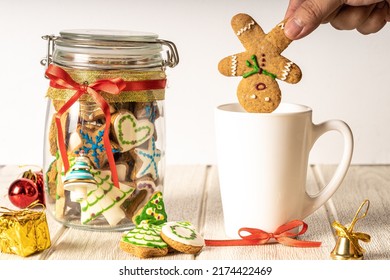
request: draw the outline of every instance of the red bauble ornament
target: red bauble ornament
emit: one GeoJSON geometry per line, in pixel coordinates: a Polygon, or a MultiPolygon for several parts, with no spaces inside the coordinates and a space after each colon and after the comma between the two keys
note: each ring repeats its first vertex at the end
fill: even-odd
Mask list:
{"type": "MultiPolygon", "coordinates": [[[[44,186],[43,174],[42,171],[38,171],[33,173],[37,176],[32,178],[34,179],[31,179],[35,182],[38,192],[38,199],[40,203],[45,204],[44,186]]],[[[25,173],[26,175],[26,172],[25,173]]]]}
{"type": "Polygon", "coordinates": [[[20,178],[11,183],[8,192],[9,199],[13,205],[20,208],[24,208],[28,206],[33,202],[37,200],[41,203],[45,205],[44,196],[44,186],[43,175],[42,171],[34,172],[30,170],[23,173],[22,178],[20,178]]]}
{"type": "Polygon", "coordinates": [[[20,208],[24,208],[30,205],[30,204],[38,199],[38,192],[36,184],[31,180],[25,178],[21,178],[16,180],[10,185],[8,192],[9,199],[13,205],[20,208]]]}

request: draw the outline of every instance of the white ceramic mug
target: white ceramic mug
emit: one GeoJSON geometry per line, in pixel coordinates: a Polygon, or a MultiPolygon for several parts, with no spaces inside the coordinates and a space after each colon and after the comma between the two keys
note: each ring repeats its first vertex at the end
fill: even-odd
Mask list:
{"type": "Polygon", "coordinates": [[[230,237],[237,237],[239,229],[243,227],[253,227],[269,232],[273,232],[280,226],[294,219],[303,219],[314,212],[330,198],[342,183],[350,164],[353,151],[353,135],[348,125],[340,120],[329,120],[319,124],[312,124],[312,109],[303,105],[283,103],[272,113],[246,113],[239,104],[234,103],[218,106],[215,113],[215,123],[217,146],[217,160],[226,235],[230,237]],[[309,153],[317,139],[325,133],[334,130],[340,132],[344,140],[344,149],[342,157],[333,177],[327,185],[318,193],[314,195],[309,195],[306,190],[306,182],[309,153]]]}

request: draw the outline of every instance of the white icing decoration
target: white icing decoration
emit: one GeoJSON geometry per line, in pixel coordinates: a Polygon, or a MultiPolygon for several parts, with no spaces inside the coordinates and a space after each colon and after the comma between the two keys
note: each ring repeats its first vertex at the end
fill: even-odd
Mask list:
{"type": "Polygon", "coordinates": [[[232,58],[231,67],[232,76],[236,76],[237,66],[237,57],[236,55],[232,55],[231,58],[232,58]]]}
{"type": "Polygon", "coordinates": [[[113,124],[115,136],[123,152],[129,151],[133,148],[138,146],[150,139],[154,132],[154,126],[149,120],[145,119],[137,120],[133,114],[125,110],[121,110],[116,117],[113,124]]]}
{"type": "Polygon", "coordinates": [[[284,22],[283,21],[282,23],[278,24],[278,28],[279,26],[283,31],[285,26],[284,22]]]}
{"type": "Polygon", "coordinates": [[[161,158],[161,152],[160,150],[156,148],[154,137],[152,137],[148,144],[148,149],[135,148],[134,151],[137,155],[142,161],[142,165],[136,174],[136,178],[140,178],[148,174],[150,174],[155,181],[159,176],[158,171],[158,164],[161,158]]]}
{"type": "Polygon", "coordinates": [[[251,95],[250,96],[251,99],[256,99],[258,97],[254,94],[253,94],[251,95]]]}
{"type": "Polygon", "coordinates": [[[98,188],[96,190],[89,192],[87,198],[81,201],[80,200],[81,210],[81,223],[86,224],[97,217],[102,214],[111,226],[117,225],[125,216],[124,212],[121,208],[121,204],[134,192],[134,188],[122,183],[119,183],[119,188],[115,187],[111,179],[111,171],[100,171],[92,170],[91,172],[97,181],[98,188]]]}
{"type": "Polygon", "coordinates": [[[169,222],[163,226],[161,231],[164,235],[173,240],[187,245],[193,246],[197,246],[197,247],[206,245],[205,244],[204,239],[197,233],[194,227],[190,223],[186,222],[169,222]],[[173,233],[174,230],[177,234],[173,233]]]}
{"type": "Polygon", "coordinates": [[[146,236],[148,235],[144,236],[144,239],[147,241],[154,241],[159,240],[157,238],[152,236],[146,236]]]}
{"type": "Polygon", "coordinates": [[[291,67],[294,63],[290,61],[291,62],[289,62],[285,65],[283,70],[282,73],[281,79],[282,81],[286,80],[287,76],[288,76],[290,71],[291,71],[291,67]]]}
{"type": "Polygon", "coordinates": [[[270,100],[270,97],[266,97],[263,99],[267,102],[271,101],[270,100]]]}
{"type": "Polygon", "coordinates": [[[255,24],[253,20],[252,21],[238,31],[237,31],[236,35],[239,36],[243,33],[251,29],[252,25],[253,27],[254,25],[255,24]]]}

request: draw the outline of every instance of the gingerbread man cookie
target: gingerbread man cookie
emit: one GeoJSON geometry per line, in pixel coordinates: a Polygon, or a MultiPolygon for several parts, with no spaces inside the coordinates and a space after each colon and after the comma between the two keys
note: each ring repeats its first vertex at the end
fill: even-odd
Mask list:
{"type": "Polygon", "coordinates": [[[220,61],[218,66],[220,73],[226,76],[242,76],[243,78],[239,84],[237,90],[237,96],[240,104],[247,112],[266,113],[272,112],[277,108],[281,101],[281,92],[276,79],[290,83],[296,83],[300,81],[302,74],[300,69],[297,65],[281,55],[291,42],[284,34],[284,22],[280,23],[266,35],[262,29],[253,18],[246,14],[237,14],[232,19],[231,24],[234,31],[244,47],[246,51],[226,57],[220,61]]]}

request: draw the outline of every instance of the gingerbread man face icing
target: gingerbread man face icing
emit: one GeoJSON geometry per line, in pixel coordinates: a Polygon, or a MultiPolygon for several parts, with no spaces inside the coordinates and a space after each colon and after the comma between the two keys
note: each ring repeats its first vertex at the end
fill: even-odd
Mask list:
{"type": "Polygon", "coordinates": [[[248,14],[237,14],[232,19],[231,24],[234,31],[244,47],[247,51],[226,57],[220,61],[218,66],[220,73],[226,76],[242,76],[242,79],[237,88],[237,94],[238,100],[241,105],[247,112],[264,113],[268,113],[274,111],[280,103],[281,99],[281,92],[276,79],[291,83],[296,83],[300,81],[302,74],[300,68],[295,64],[281,55],[291,42],[284,34],[284,22],[280,23],[267,34],[265,34],[260,26],[248,14]]]}

